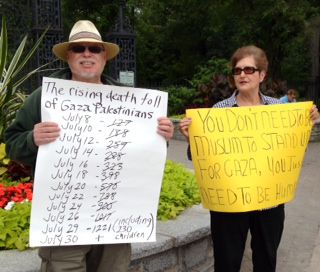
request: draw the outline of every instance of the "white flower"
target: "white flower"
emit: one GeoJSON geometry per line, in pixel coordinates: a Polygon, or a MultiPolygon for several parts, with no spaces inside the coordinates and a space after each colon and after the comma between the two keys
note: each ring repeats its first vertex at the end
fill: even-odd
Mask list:
{"type": "Polygon", "coordinates": [[[11,210],[15,203],[14,201],[9,201],[11,202],[8,202],[6,206],[3,208],[6,210],[11,210]]]}

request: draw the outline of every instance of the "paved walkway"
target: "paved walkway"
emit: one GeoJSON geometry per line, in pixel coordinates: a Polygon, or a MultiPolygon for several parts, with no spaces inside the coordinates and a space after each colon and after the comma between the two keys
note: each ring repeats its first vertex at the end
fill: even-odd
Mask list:
{"type": "MultiPolygon", "coordinates": [[[[281,243],[278,252],[278,259],[277,272],[320,272],[320,235],[319,231],[320,221],[320,142],[311,142],[308,147],[300,177],[297,194],[295,199],[286,205],[286,214],[285,227],[281,243]]],[[[174,140],[169,144],[168,155],[168,159],[184,164],[187,168],[193,168],[192,163],[186,159],[186,154],[187,142],[174,140]]],[[[249,247],[247,247],[244,258],[241,272],[247,272],[252,271],[251,260],[251,253],[249,247]]]]}

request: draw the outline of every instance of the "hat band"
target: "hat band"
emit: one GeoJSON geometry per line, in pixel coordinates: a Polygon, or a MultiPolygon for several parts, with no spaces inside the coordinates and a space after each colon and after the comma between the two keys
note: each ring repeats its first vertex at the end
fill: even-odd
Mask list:
{"type": "Polygon", "coordinates": [[[98,35],[91,32],[80,32],[75,34],[70,37],[69,36],[69,41],[73,41],[84,38],[92,38],[98,40],[98,41],[102,41],[101,37],[98,35]]]}

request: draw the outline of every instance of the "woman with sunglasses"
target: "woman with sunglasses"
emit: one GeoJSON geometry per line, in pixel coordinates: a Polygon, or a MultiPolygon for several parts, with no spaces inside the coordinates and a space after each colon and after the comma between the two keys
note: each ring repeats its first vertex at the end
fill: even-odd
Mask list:
{"type": "MultiPolygon", "coordinates": [[[[252,237],[251,241],[253,268],[253,272],[272,272],[276,271],[276,265],[277,251],[282,235],[284,223],[284,204],[269,209],[238,213],[231,213],[210,211],[211,225],[211,230],[214,253],[214,272],[236,272],[240,271],[247,236],[249,229],[252,237]]],[[[277,104],[282,103],[277,99],[263,95],[260,91],[260,85],[265,79],[268,69],[268,61],[265,52],[256,46],[251,45],[237,49],[231,57],[232,76],[230,81],[235,90],[231,97],[219,102],[213,106],[217,108],[251,106],[277,104]]],[[[180,130],[189,142],[189,136],[188,129],[192,120],[189,118],[184,118],[180,124],[180,130]]],[[[319,114],[317,108],[314,106],[311,111],[311,118],[314,123],[319,121],[319,114]]],[[[188,148],[188,156],[191,160],[191,155],[190,148],[188,148]]]]}

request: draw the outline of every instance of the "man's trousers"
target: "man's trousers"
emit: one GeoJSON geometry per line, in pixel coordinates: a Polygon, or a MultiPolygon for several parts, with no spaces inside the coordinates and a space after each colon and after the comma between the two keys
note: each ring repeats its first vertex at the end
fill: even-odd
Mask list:
{"type": "Polygon", "coordinates": [[[42,259],[41,268],[41,272],[63,272],[65,271],[72,272],[127,272],[131,259],[131,244],[106,244],[104,245],[86,245],[68,246],[46,247],[41,247],[39,250],[39,255],[42,259]]]}

